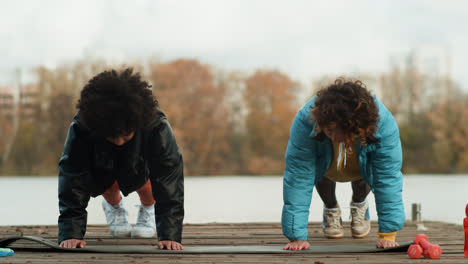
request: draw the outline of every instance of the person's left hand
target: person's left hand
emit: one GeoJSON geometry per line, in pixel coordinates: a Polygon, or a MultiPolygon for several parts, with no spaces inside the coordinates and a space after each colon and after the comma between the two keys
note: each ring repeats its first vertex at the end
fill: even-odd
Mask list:
{"type": "Polygon", "coordinates": [[[174,241],[165,240],[163,241],[159,241],[157,244],[157,245],[160,249],[175,250],[182,250],[184,249],[182,245],[182,244],[179,243],[174,241]]]}
{"type": "Polygon", "coordinates": [[[399,246],[400,245],[396,242],[394,241],[379,239],[381,240],[378,240],[376,245],[378,249],[379,248],[391,248],[399,246]]]}

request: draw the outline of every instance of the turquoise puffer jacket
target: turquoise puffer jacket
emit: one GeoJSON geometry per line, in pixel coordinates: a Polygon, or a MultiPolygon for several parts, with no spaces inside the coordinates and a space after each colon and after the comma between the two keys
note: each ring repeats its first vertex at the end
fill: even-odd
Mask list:
{"type": "MultiPolygon", "coordinates": [[[[324,175],[331,163],[333,155],[332,141],[327,136],[323,139],[317,139],[315,130],[316,123],[311,116],[310,109],[314,106],[315,96],[297,113],[292,125],[286,153],[286,166],[283,183],[283,197],[284,203],[282,213],[282,227],[283,233],[289,240],[308,240],[308,233],[307,229],[310,203],[314,186],[324,175]]],[[[370,185],[375,197],[378,218],[379,232],[388,233],[399,230],[403,227],[405,216],[402,198],[402,175],[401,171],[402,161],[402,153],[398,127],[392,115],[380,101],[375,98],[379,111],[378,129],[376,133],[376,141],[364,146],[357,143],[356,148],[361,174],[366,182],[370,185]]]]}

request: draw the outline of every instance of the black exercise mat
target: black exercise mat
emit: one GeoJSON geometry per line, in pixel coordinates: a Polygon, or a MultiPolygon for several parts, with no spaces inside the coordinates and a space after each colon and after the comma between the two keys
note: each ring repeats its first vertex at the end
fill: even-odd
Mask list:
{"type": "MultiPolygon", "coordinates": [[[[260,245],[246,246],[184,246],[184,250],[178,251],[163,250],[154,246],[142,245],[94,245],[83,248],[62,248],[54,241],[39,237],[33,236],[22,236],[18,237],[12,237],[0,240],[0,247],[3,248],[7,247],[14,242],[20,240],[25,240],[32,241],[45,246],[54,251],[79,253],[77,252],[100,253],[123,253],[127,254],[131,253],[146,254],[282,254],[289,253],[308,254],[331,253],[366,253],[389,252],[406,252],[411,242],[405,243],[401,243],[399,247],[392,248],[388,249],[376,248],[375,244],[369,245],[311,245],[309,249],[305,250],[295,251],[283,250],[283,246],[264,246],[260,245]]],[[[30,248],[21,244],[21,247],[11,247],[15,249],[31,249],[38,250],[38,247],[30,248]]]]}

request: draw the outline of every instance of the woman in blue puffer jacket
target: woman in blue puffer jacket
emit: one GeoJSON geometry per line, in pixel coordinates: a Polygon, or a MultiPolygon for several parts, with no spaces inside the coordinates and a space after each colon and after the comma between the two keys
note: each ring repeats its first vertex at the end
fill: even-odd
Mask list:
{"type": "Polygon", "coordinates": [[[320,196],[324,202],[323,228],[325,236],[329,238],[342,238],[341,212],[335,196],[335,182],[352,182],[353,194],[351,205],[352,222],[351,229],[354,238],[366,237],[370,229],[370,223],[366,196],[372,190],[375,197],[379,225],[377,247],[387,248],[398,246],[395,240],[397,231],[403,227],[405,218],[402,197],[402,153],[398,127],[392,115],[381,102],[374,97],[370,93],[360,81],[347,81],[338,78],[334,83],[318,92],[297,114],[292,125],[286,155],[286,165],[283,184],[283,194],[284,204],[282,214],[282,225],[283,233],[290,241],[284,249],[293,250],[307,249],[309,247],[307,226],[313,188],[316,187],[320,196]]]}

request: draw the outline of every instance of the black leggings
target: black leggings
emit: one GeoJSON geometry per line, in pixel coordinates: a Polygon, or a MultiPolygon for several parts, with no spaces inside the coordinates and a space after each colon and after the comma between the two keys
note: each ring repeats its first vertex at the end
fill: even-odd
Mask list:
{"type": "MultiPolygon", "coordinates": [[[[322,200],[327,208],[334,208],[338,205],[335,194],[336,182],[331,180],[324,176],[315,186],[322,200]]],[[[365,200],[370,191],[370,186],[362,179],[351,182],[353,193],[352,197],[352,201],[357,203],[362,202],[365,200]]]]}

